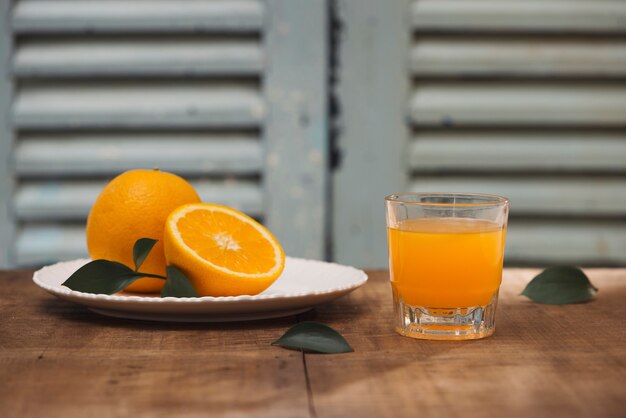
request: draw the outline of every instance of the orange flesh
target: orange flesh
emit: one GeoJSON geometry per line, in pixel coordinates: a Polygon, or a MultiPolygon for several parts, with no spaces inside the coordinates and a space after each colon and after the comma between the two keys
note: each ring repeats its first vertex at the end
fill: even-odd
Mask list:
{"type": "Polygon", "coordinates": [[[178,220],[176,226],[184,243],[201,257],[215,265],[236,272],[251,274],[265,273],[273,268],[277,262],[274,248],[268,240],[254,227],[227,213],[215,211],[195,210],[185,214],[182,218],[178,220]],[[211,229],[206,229],[209,224],[211,229]]]}
{"type": "Polygon", "coordinates": [[[468,307],[487,304],[498,289],[501,282],[501,277],[505,238],[505,230],[492,221],[466,218],[423,218],[402,221],[394,228],[388,228],[390,269],[392,286],[397,294],[409,305],[436,308],[449,308],[468,307]]]}

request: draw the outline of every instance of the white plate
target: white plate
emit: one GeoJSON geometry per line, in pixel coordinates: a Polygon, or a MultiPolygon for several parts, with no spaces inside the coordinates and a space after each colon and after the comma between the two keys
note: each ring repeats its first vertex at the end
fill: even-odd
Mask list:
{"type": "Polygon", "coordinates": [[[361,270],[348,266],[318,261],[287,257],[285,268],[282,274],[270,287],[260,294],[254,296],[183,298],[166,297],[162,298],[157,295],[140,295],[125,293],[110,295],[85,293],[72,290],[62,284],[71,274],[91,260],[80,259],[59,263],[42,268],[34,273],[33,280],[38,286],[60,298],[83,305],[95,312],[106,315],[125,318],[162,321],[205,322],[236,321],[271,318],[291,315],[307,311],[315,305],[331,301],[352,291],[367,282],[367,275],[361,270]]]}

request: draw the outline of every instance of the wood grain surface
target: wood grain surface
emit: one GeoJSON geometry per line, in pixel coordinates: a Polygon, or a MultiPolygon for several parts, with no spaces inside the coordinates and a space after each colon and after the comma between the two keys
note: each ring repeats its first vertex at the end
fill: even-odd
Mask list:
{"type": "Polygon", "coordinates": [[[596,300],[585,304],[561,306],[536,305],[518,294],[538,270],[506,270],[498,310],[496,335],[479,341],[420,341],[398,336],[392,331],[390,290],[386,271],[369,271],[370,282],[352,294],[297,317],[241,323],[208,324],[155,323],[104,317],[49,295],[31,283],[32,271],[0,271],[0,414],[4,417],[197,417],[215,416],[242,417],[510,417],[626,417],[626,269],[587,269],[592,282],[600,289],[596,300]],[[356,352],[337,355],[304,354],[269,345],[289,327],[302,319],[325,322],[343,333],[356,352]]]}

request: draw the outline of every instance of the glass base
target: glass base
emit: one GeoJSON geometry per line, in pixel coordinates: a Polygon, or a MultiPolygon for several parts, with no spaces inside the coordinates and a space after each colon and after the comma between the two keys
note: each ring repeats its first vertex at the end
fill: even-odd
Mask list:
{"type": "Polygon", "coordinates": [[[484,338],[492,335],[495,330],[495,315],[498,297],[498,292],[495,293],[491,300],[487,305],[459,308],[437,308],[407,305],[394,291],[395,323],[395,330],[401,335],[417,339],[438,340],[467,340],[484,338]]]}

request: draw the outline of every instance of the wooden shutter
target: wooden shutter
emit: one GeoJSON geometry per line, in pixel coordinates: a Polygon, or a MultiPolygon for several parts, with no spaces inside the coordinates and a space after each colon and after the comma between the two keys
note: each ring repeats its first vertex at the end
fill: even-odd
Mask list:
{"type": "MultiPolygon", "coordinates": [[[[323,256],[324,237],[312,228],[312,247],[292,245],[309,226],[293,232],[286,221],[284,227],[276,220],[278,203],[286,195],[268,196],[279,188],[280,165],[269,174],[267,152],[275,147],[273,138],[267,136],[278,122],[270,116],[283,101],[268,99],[268,91],[279,89],[282,81],[271,75],[286,71],[284,59],[269,70],[271,58],[277,49],[287,58],[294,49],[283,50],[277,42],[272,14],[288,13],[291,6],[286,1],[232,0],[173,1],[159,0],[122,1],[118,0],[48,1],[18,0],[10,12],[11,66],[13,97],[11,105],[12,158],[10,191],[14,241],[9,242],[7,265],[32,265],[85,256],[84,221],[93,201],[108,179],[127,169],[156,167],[183,175],[193,183],[203,200],[230,205],[273,225],[278,236],[292,255],[323,256]]],[[[304,87],[299,86],[303,101],[308,100],[312,89],[323,91],[325,80],[308,72],[301,79],[304,87]]],[[[312,25],[323,26],[321,1],[308,6],[312,25]]],[[[312,126],[325,125],[325,113],[317,108],[326,104],[313,100],[312,126]]],[[[302,192],[310,201],[325,193],[322,182],[302,192]]],[[[291,130],[289,139],[297,141],[307,130],[291,130]]],[[[314,179],[325,178],[323,164],[315,167],[314,179]]],[[[324,37],[318,38],[312,50],[325,50],[324,37]]],[[[282,114],[285,124],[298,115],[282,114]]],[[[313,208],[306,207],[295,210],[305,213],[313,208]]],[[[311,152],[306,146],[298,152],[311,152]]],[[[325,222],[324,210],[319,221],[325,222]]]]}
{"type": "Polygon", "coordinates": [[[410,145],[410,190],[470,190],[507,195],[512,201],[510,232],[508,236],[507,261],[517,263],[559,263],[626,264],[626,184],[626,43],[623,36],[626,32],[626,3],[619,1],[567,1],[421,0],[413,2],[411,11],[413,38],[409,61],[413,87],[409,105],[414,137],[410,145]]]}
{"type": "MultiPolygon", "coordinates": [[[[392,136],[372,138],[363,135],[359,146],[349,133],[343,142],[368,149],[374,141],[390,144],[380,155],[405,176],[400,179],[385,171],[378,172],[388,189],[378,194],[402,191],[469,191],[507,195],[512,200],[506,259],[508,263],[626,264],[626,41],[626,1],[592,0],[418,0],[394,5],[404,12],[379,10],[389,17],[370,16],[368,28],[374,22],[389,33],[399,26],[409,27],[405,35],[397,33],[392,49],[395,61],[385,60],[378,83],[394,89],[395,100],[379,104],[373,95],[368,98],[380,112],[375,124],[386,126],[392,136]],[[401,93],[397,79],[405,79],[408,94],[401,93]],[[397,103],[405,103],[403,110],[392,115],[386,108],[396,109],[397,103]],[[404,115],[408,123],[405,131],[396,126],[404,115]]],[[[365,259],[346,251],[342,261],[379,266],[385,266],[384,231],[361,224],[352,226],[352,230],[375,231],[358,237],[346,229],[352,241],[383,243],[362,248],[365,259]]],[[[359,171],[363,182],[377,181],[363,169],[364,159],[350,163],[338,173],[339,188],[359,171]]],[[[342,100],[349,103],[354,92],[344,85],[342,100]]],[[[346,133],[356,124],[346,117],[346,133]]],[[[345,18],[356,14],[348,6],[345,18]]],[[[352,218],[340,214],[348,224],[352,218]]]]}

